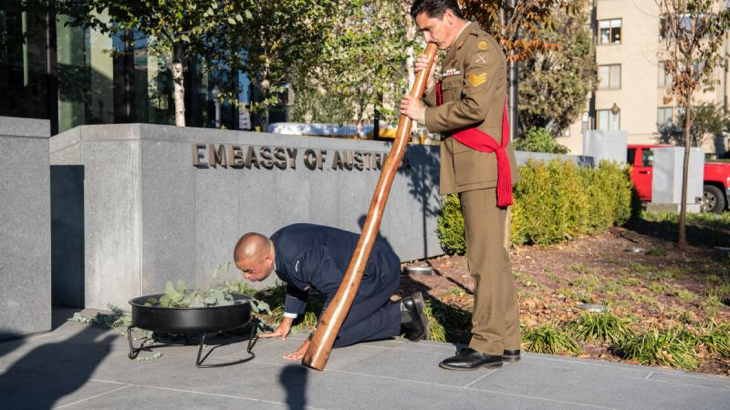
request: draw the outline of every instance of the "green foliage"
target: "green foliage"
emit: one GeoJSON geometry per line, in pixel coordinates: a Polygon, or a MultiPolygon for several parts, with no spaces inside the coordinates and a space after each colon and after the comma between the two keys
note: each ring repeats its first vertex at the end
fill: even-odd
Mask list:
{"type": "Polygon", "coordinates": [[[615,351],[620,357],[630,360],[634,360],[642,364],[671,366],[694,371],[698,365],[698,359],[696,349],[699,340],[696,336],[684,330],[676,328],[672,328],[662,332],[654,329],[644,333],[634,335],[618,341],[615,347],[615,351]]]}
{"type": "MultiPolygon", "coordinates": [[[[274,322],[280,322],[283,318],[286,293],[286,284],[282,284],[260,291],[255,295],[257,299],[273,308],[268,311],[269,319],[274,322]]],[[[325,299],[322,295],[317,294],[310,295],[307,301],[307,306],[304,314],[298,316],[294,323],[292,330],[293,333],[308,329],[312,329],[318,322],[318,316],[321,312],[323,308],[325,299]]]]}
{"type": "Polygon", "coordinates": [[[466,255],[466,248],[464,222],[459,199],[457,195],[448,195],[442,198],[442,205],[437,223],[437,232],[442,249],[449,255],[466,255]]]}
{"type": "MultiPolygon", "coordinates": [[[[691,146],[702,146],[708,136],[714,136],[727,130],[730,126],[730,118],[721,105],[710,102],[704,102],[693,108],[692,119],[690,128],[691,146]]],[[[677,124],[668,125],[660,128],[659,142],[663,144],[670,144],[680,146],[685,146],[685,139],[682,132],[685,128],[687,119],[686,113],[681,112],[678,117],[677,124]]]]}
{"type": "Polygon", "coordinates": [[[429,319],[431,336],[430,340],[441,342],[464,343],[469,342],[469,331],[471,327],[472,313],[455,306],[449,304],[443,303],[436,299],[430,299],[426,300],[426,307],[425,311],[429,319]]]}
{"type": "Polygon", "coordinates": [[[111,312],[112,313],[104,313],[98,312],[92,317],[87,317],[78,312],[74,313],[73,317],[66,319],[70,321],[108,328],[128,328],[131,324],[132,320],[131,315],[120,308],[112,305],[107,305],[111,312]]]}
{"type": "Polygon", "coordinates": [[[547,165],[532,161],[520,168],[521,180],[514,189],[515,201],[512,210],[512,240],[514,245],[530,244],[547,245],[571,239],[581,235],[600,233],[615,225],[621,225],[627,221],[631,214],[631,185],[627,168],[623,168],[613,163],[603,162],[596,168],[579,168],[570,161],[554,160],[547,165]]]}
{"type": "Polygon", "coordinates": [[[553,354],[563,353],[565,352],[575,354],[580,353],[580,348],[572,339],[569,334],[564,331],[554,324],[546,324],[534,329],[528,330],[522,332],[522,342],[524,349],[531,352],[553,354]]]}
{"type": "Polygon", "coordinates": [[[726,323],[719,325],[712,323],[704,329],[699,337],[700,341],[706,346],[711,353],[717,353],[729,359],[730,355],[730,324],[726,323]]]}
{"type": "Polygon", "coordinates": [[[329,31],[321,34],[322,45],[317,51],[317,66],[315,70],[296,77],[294,86],[297,96],[291,111],[295,120],[305,122],[345,123],[354,121],[359,125],[374,118],[374,110],[378,109],[384,122],[397,122],[398,111],[384,108],[395,104],[408,89],[407,57],[419,53],[414,48],[415,28],[413,20],[407,12],[410,5],[402,1],[360,0],[341,1],[329,31]]]}
{"type": "MultiPolygon", "coordinates": [[[[597,78],[597,66],[595,60],[595,51],[589,26],[589,8],[582,2],[573,2],[580,7],[571,15],[563,11],[555,11],[555,24],[551,26],[542,26],[538,32],[524,36],[526,43],[538,39],[552,43],[561,44],[559,48],[545,51],[520,62],[519,75],[519,124],[523,133],[536,127],[544,128],[554,135],[568,128],[585,110],[588,96],[595,86],[597,78]]],[[[536,151],[540,152],[556,152],[554,151],[536,151]]]]}
{"type": "Polygon", "coordinates": [[[608,313],[584,313],[576,320],[572,321],[569,325],[570,330],[578,337],[583,340],[597,340],[608,341],[615,343],[633,333],[628,325],[630,321],[607,312],[608,313]]]}
{"type": "Polygon", "coordinates": [[[531,152],[541,152],[546,153],[565,154],[568,152],[567,148],[556,142],[554,136],[545,128],[532,127],[525,134],[515,140],[513,144],[515,150],[531,152]]]}
{"type": "MultiPolygon", "coordinates": [[[[514,204],[512,208],[512,245],[534,244],[543,245],[555,244],[582,235],[604,232],[613,225],[623,225],[632,214],[631,187],[628,170],[613,163],[602,162],[598,168],[582,169],[568,161],[556,160],[547,164],[532,161],[520,168],[521,181],[514,188],[514,204]]],[[[448,195],[443,199],[437,230],[442,248],[449,254],[465,254],[467,250],[464,237],[463,219],[458,196],[448,195]]]]}

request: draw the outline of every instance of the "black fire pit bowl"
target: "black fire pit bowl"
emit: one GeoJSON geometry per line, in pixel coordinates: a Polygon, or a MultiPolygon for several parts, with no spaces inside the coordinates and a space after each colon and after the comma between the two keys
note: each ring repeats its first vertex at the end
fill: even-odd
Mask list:
{"type": "Polygon", "coordinates": [[[162,333],[182,334],[188,342],[190,334],[198,335],[200,340],[196,363],[196,367],[219,367],[246,362],[254,358],[252,350],[257,338],[256,332],[257,322],[251,315],[250,297],[245,295],[234,295],[234,304],[223,306],[202,307],[190,308],[171,308],[156,306],[145,306],[146,301],[153,297],[159,300],[163,293],[138,297],[128,301],[132,307],[132,324],[127,334],[130,348],[129,359],[135,359],[141,350],[147,351],[153,348],[169,346],[171,344],[161,344],[145,345],[135,348],[132,339],[131,328],[135,327],[145,330],[162,333]],[[201,359],[202,351],[207,336],[244,327],[249,324],[251,329],[249,337],[247,351],[249,357],[238,361],[206,365],[201,364],[217,346],[213,348],[201,359]]]}

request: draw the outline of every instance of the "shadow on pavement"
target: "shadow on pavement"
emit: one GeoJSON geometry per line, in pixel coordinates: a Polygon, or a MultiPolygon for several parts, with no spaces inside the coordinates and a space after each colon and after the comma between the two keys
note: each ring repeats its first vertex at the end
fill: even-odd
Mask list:
{"type": "Polygon", "coordinates": [[[306,408],[306,388],[308,373],[308,369],[300,365],[291,364],[284,367],[279,377],[279,381],[281,385],[287,392],[286,402],[289,409],[295,409],[297,410],[306,408]]]}
{"type": "Polygon", "coordinates": [[[1,407],[9,409],[45,409],[52,408],[59,399],[76,391],[86,383],[96,368],[109,353],[111,343],[117,336],[110,334],[104,335],[98,340],[91,342],[92,335],[100,331],[87,326],[84,330],[60,342],[46,343],[33,349],[10,366],[0,377],[0,399],[1,407]]]}

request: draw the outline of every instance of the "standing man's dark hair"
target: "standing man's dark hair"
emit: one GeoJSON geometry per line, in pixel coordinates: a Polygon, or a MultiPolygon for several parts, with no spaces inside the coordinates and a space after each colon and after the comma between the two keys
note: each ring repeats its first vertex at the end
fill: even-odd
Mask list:
{"type": "Polygon", "coordinates": [[[419,14],[426,13],[429,17],[436,18],[441,18],[446,10],[451,10],[456,17],[463,19],[463,16],[456,0],[414,0],[410,13],[414,20],[419,14]]]}

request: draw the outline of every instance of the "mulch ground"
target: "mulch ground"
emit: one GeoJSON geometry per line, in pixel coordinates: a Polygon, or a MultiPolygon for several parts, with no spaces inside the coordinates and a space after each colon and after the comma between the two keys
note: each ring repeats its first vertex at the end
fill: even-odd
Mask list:
{"type": "MultiPolygon", "coordinates": [[[[577,305],[584,302],[606,304],[612,313],[632,320],[634,330],[655,328],[660,330],[679,325],[696,326],[709,320],[721,323],[730,320],[730,267],[730,239],[730,233],[693,226],[688,231],[689,247],[680,250],[676,246],[676,225],[653,223],[642,220],[597,236],[579,238],[563,244],[549,247],[528,246],[511,249],[511,260],[518,294],[522,324],[529,329],[548,323],[565,323],[576,318],[583,312],[577,305]]],[[[460,310],[471,311],[473,304],[473,282],[469,274],[465,256],[442,256],[419,263],[433,266],[433,275],[406,275],[401,283],[399,294],[405,295],[417,290],[423,292],[426,297],[460,310]]],[[[730,359],[700,351],[700,372],[730,375],[730,359]]],[[[624,361],[611,353],[606,343],[583,343],[581,357],[614,361],[624,361]]]]}

